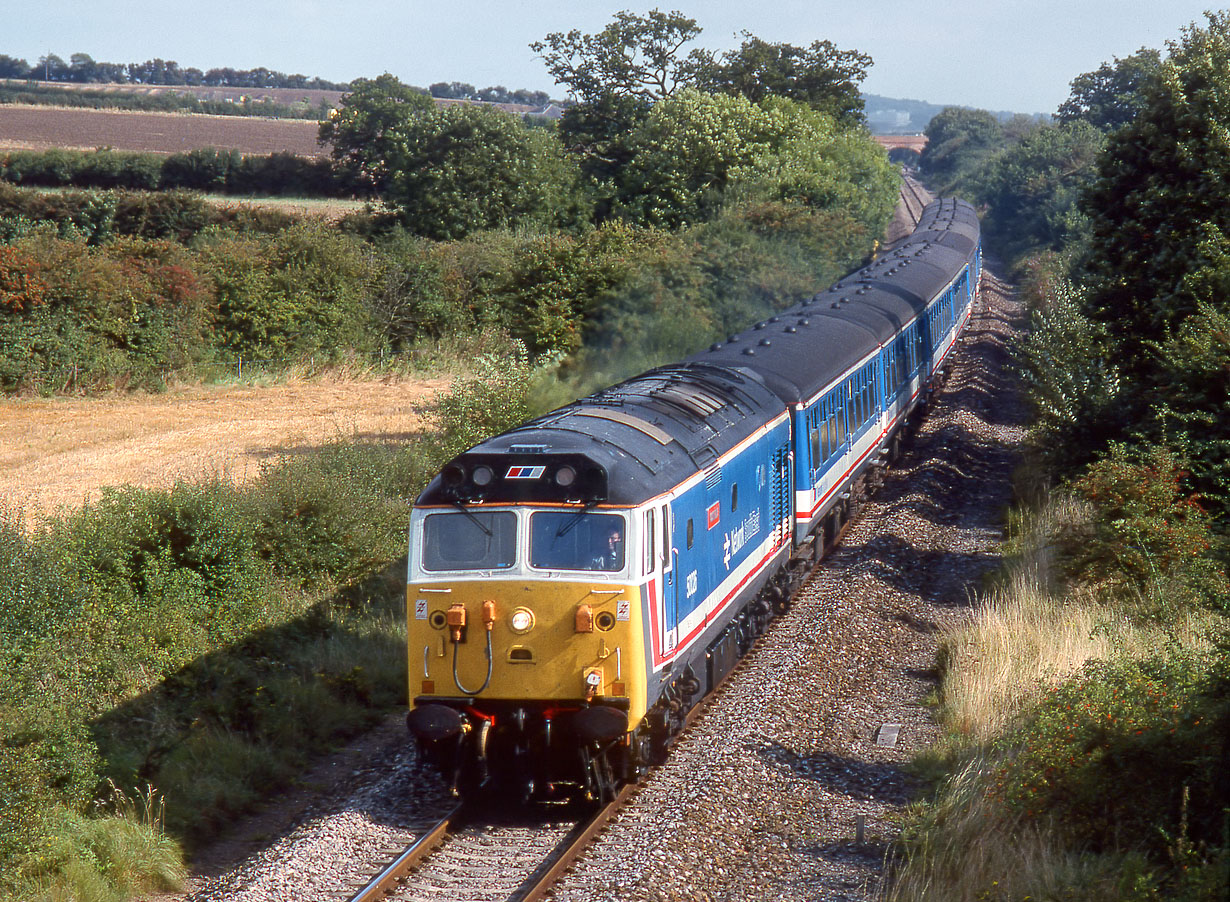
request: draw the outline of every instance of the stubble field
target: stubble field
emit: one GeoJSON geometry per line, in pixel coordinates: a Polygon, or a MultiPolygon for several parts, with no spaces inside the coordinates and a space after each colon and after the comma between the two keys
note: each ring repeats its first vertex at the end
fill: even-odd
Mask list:
{"type": "Polygon", "coordinates": [[[8,399],[0,402],[0,503],[33,524],[49,514],[77,507],[100,496],[102,487],[128,484],[149,487],[168,487],[176,481],[215,474],[240,481],[258,474],[263,463],[277,457],[306,452],[336,438],[390,442],[411,441],[422,427],[421,409],[449,384],[442,378],[295,382],[259,387],[189,387],[154,396],[138,395],[95,398],[8,399]]]}

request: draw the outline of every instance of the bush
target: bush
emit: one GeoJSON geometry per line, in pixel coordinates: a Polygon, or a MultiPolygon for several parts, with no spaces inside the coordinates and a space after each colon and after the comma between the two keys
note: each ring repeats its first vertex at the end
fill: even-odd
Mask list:
{"type": "Polygon", "coordinates": [[[1119,371],[1105,360],[1106,331],[1083,313],[1085,295],[1061,274],[1062,263],[1054,256],[1035,259],[1029,267],[1025,292],[1030,306],[1030,329],[1013,342],[1012,349],[1027,399],[1034,411],[1030,442],[1047,464],[1062,472],[1085,463],[1113,437],[1122,434],[1121,414],[1125,399],[1119,371]]]}
{"type": "Polygon", "coordinates": [[[163,190],[177,190],[220,191],[225,188],[229,172],[239,164],[240,156],[237,150],[224,151],[208,147],[195,149],[186,153],[174,154],[167,157],[162,167],[160,186],[163,190]]]}
{"type": "Polygon", "coordinates": [[[1225,759],[1228,721],[1226,699],[1210,699],[1201,693],[1207,684],[1207,662],[1176,657],[1139,663],[1090,665],[1078,678],[1052,690],[1021,727],[1001,740],[1008,757],[992,779],[993,795],[1026,820],[1047,820],[1075,846],[1093,851],[1144,849],[1157,861],[1165,861],[1170,850],[1181,840],[1205,849],[1221,846],[1227,817],[1217,768],[1225,759]]]}
{"type": "Polygon", "coordinates": [[[215,233],[200,242],[196,255],[202,270],[211,279],[218,304],[215,345],[232,353],[284,362],[316,352],[329,359],[342,350],[369,350],[375,343],[369,327],[366,288],[372,274],[368,259],[357,240],[318,223],[302,223],[268,237],[215,233]]]}
{"type": "Polygon", "coordinates": [[[305,586],[323,579],[343,584],[371,572],[402,552],[405,504],[412,500],[410,487],[391,482],[398,472],[396,451],[376,446],[334,445],[307,457],[295,458],[265,472],[253,494],[256,550],[281,574],[305,586]]]}
{"type": "Polygon", "coordinates": [[[524,347],[520,346],[510,355],[483,355],[476,360],[473,375],[455,383],[450,393],[439,397],[428,414],[436,429],[432,439],[433,448],[440,465],[480,441],[519,425],[531,417],[528,395],[533,370],[524,347]]]}
{"type": "Polygon", "coordinates": [[[1195,603],[1209,604],[1230,612],[1230,587],[1224,570],[1214,556],[1210,517],[1196,498],[1183,490],[1185,472],[1174,453],[1158,445],[1140,451],[1116,443],[1106,457],[1093,464],[1073,485],[1074,490],[1094,505],[1093,521],[1088,529],[1068,538],[1073,551],[1073,571],[1078,577],[1096,583],[1104,594],[1144,589],[1162,581],[1168,588],[1167,608],[1172,609],[1195,603]]]}

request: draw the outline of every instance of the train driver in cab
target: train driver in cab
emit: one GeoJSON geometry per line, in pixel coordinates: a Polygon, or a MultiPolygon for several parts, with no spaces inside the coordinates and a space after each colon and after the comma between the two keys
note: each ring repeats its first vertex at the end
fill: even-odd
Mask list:
{"type": "Polygon", "coordinates": [[[623,550],[622,546],[623,536],[622,524],[616,523],[608,529],[596,531],[597,540],[590,568],[595,570],[614,571],[622,569],[623,563],[623,550]]]}

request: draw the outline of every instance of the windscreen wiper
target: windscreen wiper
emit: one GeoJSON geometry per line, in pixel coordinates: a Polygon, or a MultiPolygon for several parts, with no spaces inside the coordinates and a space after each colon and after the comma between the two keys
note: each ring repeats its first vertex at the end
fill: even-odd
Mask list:
{"type": "Polygon", "coordinates": [[[484,534],[489,537],[493,536],[492,530],[485,526],[479,518],[467,509],[461,501],[455,500],[453,503],[460,511],[473,521],[484,534]]]}
{"type": "Polygon", "coordinates": [[[597,503],[596,501],[588,501],[584,505],[574,516],[563,524],[556,532],[556,538],[561,537],[568,533],[597,503]]]}

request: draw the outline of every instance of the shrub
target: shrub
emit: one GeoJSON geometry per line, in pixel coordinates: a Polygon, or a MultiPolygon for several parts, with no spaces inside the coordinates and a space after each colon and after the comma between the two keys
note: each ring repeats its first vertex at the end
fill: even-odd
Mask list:
{"type": "Polygon", "coordinates": [[[217,345],[234,353],[284,362],[314,352],[330,357],[340,350],[367,350],[375,343],[367,320],[366,286],[371,274],[368,260],[357,240],[318,223],[302,223],[268,237],[215,233],[200,242],[197,257],[212,283],[218,300],[217,345]]]}
{"type": "Polygon", "coordinates": [[[992,795],[1027,820],[1047,819],[1077,847],[1094,851],[1144,849],[1161,862],[1179,837],[1207,848],[1221,844],[1227,817],[1215,767],[1226,758],[1226,702],[1212,702],[1201,694],[1208,662],[1176,657],[1136,663],[1089,665],[1078,678],[1050,691],[1021,728],[1007,735],[1001,743],[1009,754],[992,781],[992,795]]]}
{"type": "Polygon", "coordinates": [[[401,494],[406,488],[389,483],[396,472],[395,451],[381,447],[335,444],[308,456],[293,459],[266,470],[253,493],[256,551],[273,565],[276,571],[305,586],[323,578],[340,585],[371,572],[402,552],[406,497],[401,494]]]}
{"type": "Polygon", "coordinates": [[[473,375],[455,383],[450,393],[439,397],[428,414],[436,429],[432,441],[440,465],[478,442],[529,420],[531,413],[528,398],[529,385],[533,370],[524,347],[520,345],[511,356],[485,355],[476,359],[473,375]]]}
{"type": "Polygon", "coordinates": [[[1195,497],[1183,490],[1184,470],[1173,452],[1159,445],[1137,450],[1116,443],[1106,457],[1093,464],[1073,485],[1074,490],[1094,505],[1093,521],[1088,530],[1072,537],[1074,573],[1099,585],[1105,594],[1146,588],[1152,582],[1165,580],[1172,593],[1168,606],[1178,606],[1195,601],[1229,609],[1230,587],[1223,569],[1210,553],[1213,548],[1210,517],[1195,497]]]}
{"type": "Polygon", "coordinates": [[[162,166],[160,186],[163,190],[184,189],[204,191],[220,191],[224,189],[230,171],[239,164],[240,156],[237,150],[227,151],[206,147],[179,154],[173,154],[167,157],[162,166]]]}
{"type": "Polygon", "coordinates": [[[1093,454],[1105,446],[1107,439],[1122,432],[1121,411],[1124,401],[1119,371],[1105,360],[1106,331],[1083,313],[1084,293],[1057,274],[1046,271],[1060,265],[1053,259],[1035,262],[1031,275],[1035,282],[1031,295],[1030,329],[1012,344],[1016,366],[1035,417],[1032,427],[1032,443],[1048,464],[1062,470],[1087,462],[1093,454]]]}

